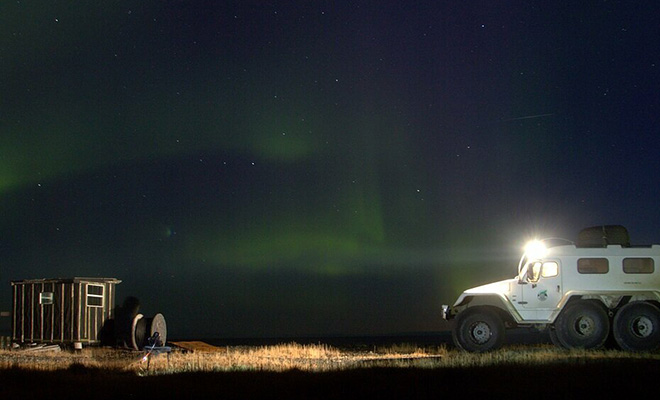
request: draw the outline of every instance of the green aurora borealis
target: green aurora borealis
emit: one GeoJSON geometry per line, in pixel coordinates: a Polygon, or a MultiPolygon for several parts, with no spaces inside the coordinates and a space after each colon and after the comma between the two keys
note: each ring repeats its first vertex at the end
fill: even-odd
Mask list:
{"type": "Polygon", "coordinates": [[[321,334],[372,334],[442,330],[439,308],[464,288],[513,275],[522,241],[534,235],[571,236],[584,226],[607,223],[627,224],[635,241],[657,241],[658,216],[648,211],[660,190],[648,180],[658,172],[658,28],[655,4],[630,8],[618,3],[566,7],[535,2],[515,2],[504,8],[487,2],[465,5],[387,2],[131,1],[107,2],[18,2],[0,4],[0,196],[1,216],[0,310],[10,309],[9,280],[61,276],[112,276],[123,280],[118,296],[137,295],[147,312],[162,311],[178,337],[267,336],[321,334]]]}

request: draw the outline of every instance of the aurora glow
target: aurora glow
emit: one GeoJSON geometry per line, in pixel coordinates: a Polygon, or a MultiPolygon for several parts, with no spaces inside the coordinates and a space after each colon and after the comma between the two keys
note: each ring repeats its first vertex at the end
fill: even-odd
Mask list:
{"type": "Polygon", "coordinates": [[[581,227],[599,224],[626,224],[635,242],[659,241],[656,211],[659,140],[658,5],[582,4],[567,7],[537,2],[455,4],[451,2],[366,2],[154,1],[5,3],[0,4],[0,221],[0,310],[10,310],[9,280],[61,276],[110,276],[122,279],[119,296],[137,295],[148,312],[163,311],[175,337],[265,336],[317,334],[370,334],[443,330],[439,308],[466,287],[514,275],[521,245],[534,236],[574,236],[581,227]]]}

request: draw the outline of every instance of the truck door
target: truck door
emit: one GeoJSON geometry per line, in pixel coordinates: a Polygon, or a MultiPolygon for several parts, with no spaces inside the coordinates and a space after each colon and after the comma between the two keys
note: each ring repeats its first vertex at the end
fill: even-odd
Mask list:
{"type": "MultiPolygon", "coordinates": [[[[549,316],[549,312],[555,309],[562,296],[562,285],[559,264],[557,261],[534,261],[527,264],[526,284],[522,286],[522,304],[525,309],[536,310],[547,310],[549,316]]],[[[545,313],[538,314],[538,319],[545,319],[545,313]]]]}

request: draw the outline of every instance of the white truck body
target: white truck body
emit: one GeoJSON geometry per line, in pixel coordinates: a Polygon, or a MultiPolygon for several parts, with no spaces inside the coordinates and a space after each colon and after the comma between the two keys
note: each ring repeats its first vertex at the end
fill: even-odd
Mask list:
{"type": "Polygon", "coordinates": [[[519,265],[519,274],[515,278],[472,288],[463,292],[451,307],[443,305],[443,317],[448,320],[457,319],[453,331],[454,341],[460,347],[470,351],[486,351],[498,347],[502,341],[503,332],[501,328],[532,326],[542,329],[549,328],[553,342],[563,347],[601,347],[612,331],[622,347],[629,350],[646,350],[660,347],[660,310],[660,281],[660,245],[638,246],[607,245],[600,247],[582,247],[572,244],[545,248],[542,254],[524,254],[519,265]],[[592,330],[598,328],[598,338],[593,338],[593,343],[587,340],[592,330]],[[488,314],[484,321],[467,315],[481,315],[488,314]],[[625,306],[626,310],[616,322],[616,316],[625,306]],[[625,335],[633,336],[632,340],[625,339],[625,335]],[[587,312],[588,317],[576,315],[587,312]],[[640,310],[644,310],[645,315],[639,316],[640,310]],[[636,343],[637,339],[645,344],[636,343]]]}

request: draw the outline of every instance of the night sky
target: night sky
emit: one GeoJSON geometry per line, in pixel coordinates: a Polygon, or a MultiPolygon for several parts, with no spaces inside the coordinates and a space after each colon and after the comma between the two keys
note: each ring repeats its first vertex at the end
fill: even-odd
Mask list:
{"type": "Polygon", "coordinates": [[[140,298],[144,315],[164,312],[171,337],[260,337],[342,334],[367,335],[445,330],[439,305],[452,302],[462,289],[513,276],[524,241],[534,236],[575,238],[580,227],[621,223],[629,228],[633,243],[660,242],[660,2],[586,1],[582,2],[514,1],[8,1],[0,2],[0,311],[11,310],[11,280],[79,276],[119,277],[118,302],[130,294],[140,298]]]}

